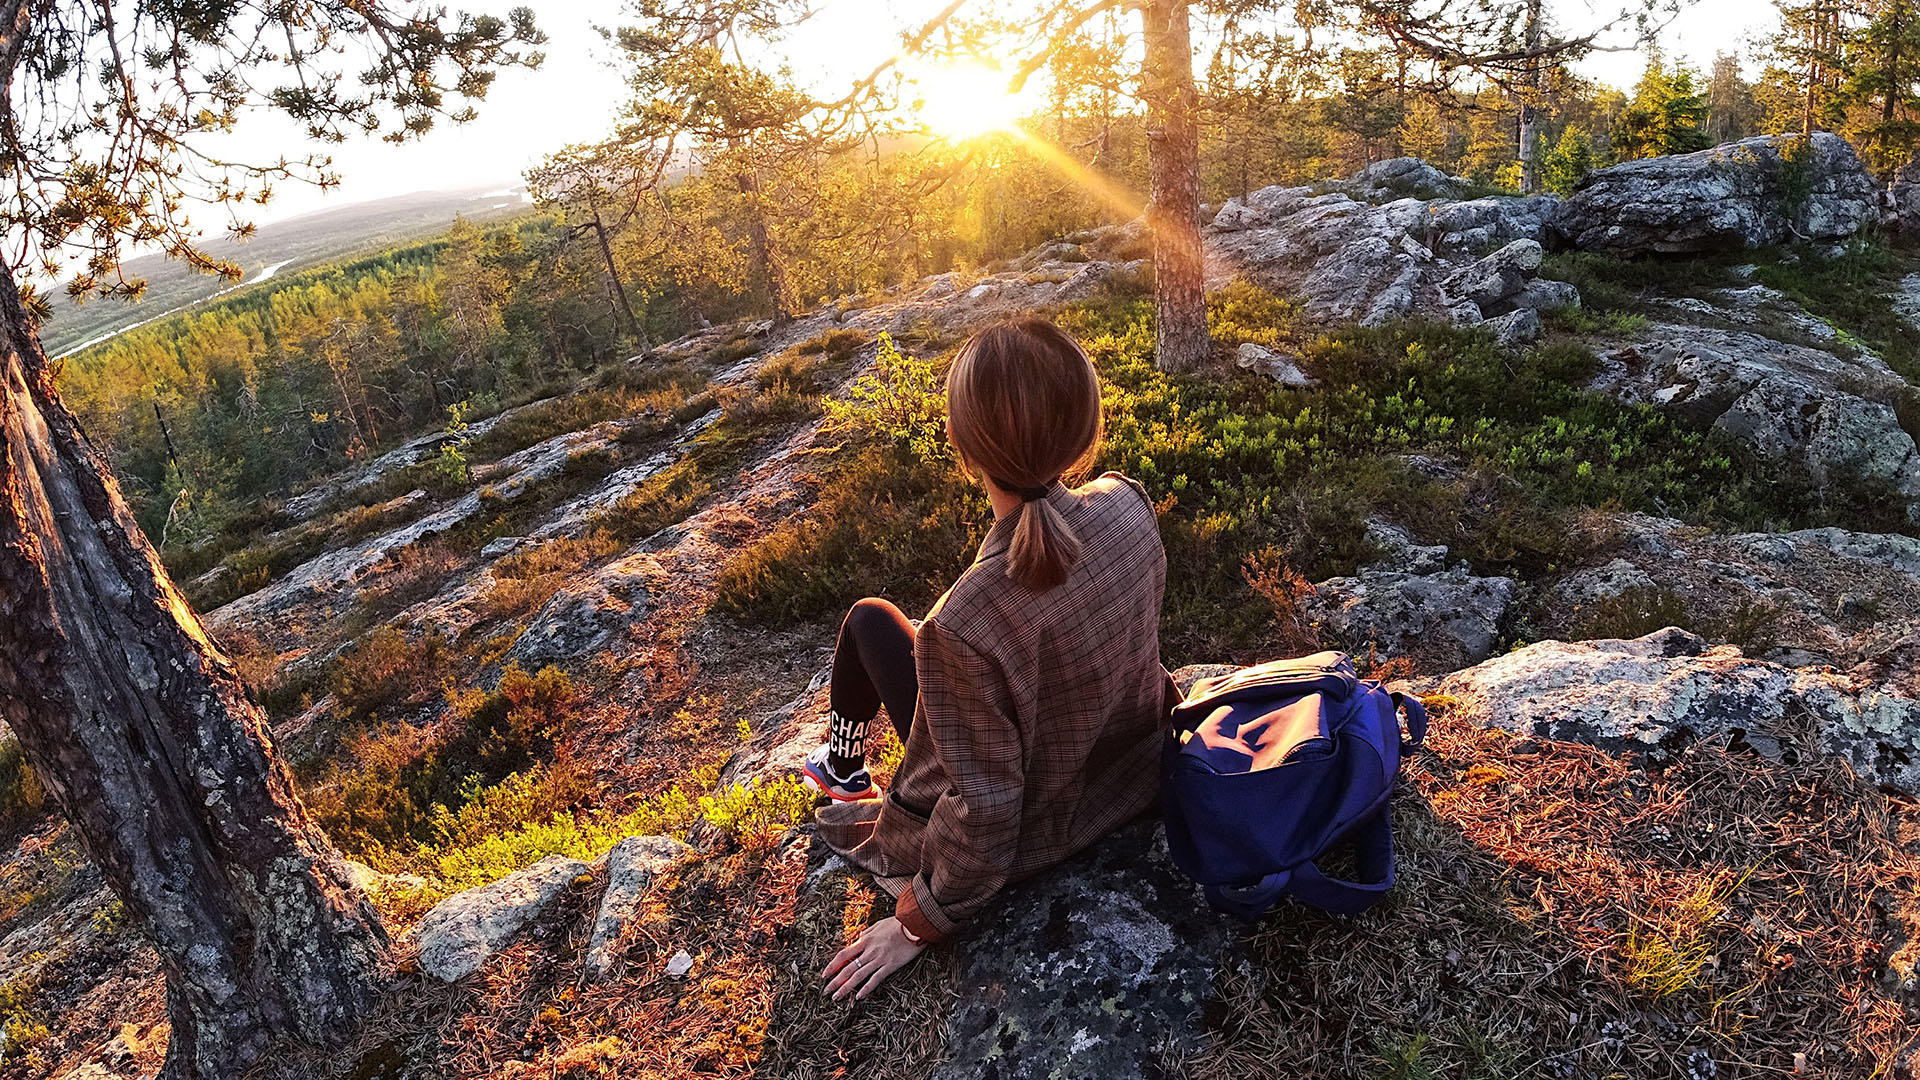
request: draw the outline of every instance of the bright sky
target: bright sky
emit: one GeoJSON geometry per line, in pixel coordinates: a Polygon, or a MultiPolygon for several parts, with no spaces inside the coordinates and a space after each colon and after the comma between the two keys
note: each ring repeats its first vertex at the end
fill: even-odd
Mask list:
{"type": "MultiPolygon", "coordinates": [[[[472,123],[459,127],[444,124],[420,141],[397,147],[374,139],[357,140],[331,148],[343,184],[327,195],[301,185],[281,184],[273,203],[256,216],[259,221],[276,220],[327,207],[418,191],[514,180],[546,154],[566,144],[597,139],[610,130],[625,93],[619,75],[609,64],[613,53],[593,27],[620,24],[621,0],[555,0],[536,5],[538,23],[550,38],[541,70],[502,72],[472,123]]],[[[818,14],[789,40],[785,58],[797,74],[829,90],[867,73],[896,47],[901,30],[916,26],[944,4],[937,0],[820,0],[818,14]]],[[[1670,57],[1684,57],[1704,69],[1718,50],[1746,53],[1745,40],[1765,35],[1775,23],[1774,7],[1765,0],[1693,0],[1660,37],[1670,57]]],[[[264,116],[247,122],[233,137],[232,152],[257,160],[308,152],[296,127],[264,116]]],[[[1596,54],[1580,66],[1583,73],[1626,89],[1637,80],[1645,59],[1637,53],[1596,54]]],[[[1612,6],[1618,0],[1547,0],[1556,20],[1570,27],[1592,22],[1594,11],[1612,6]]],[[[461,6],[503,11],[513,0],[469,0],[461,6]]]]}

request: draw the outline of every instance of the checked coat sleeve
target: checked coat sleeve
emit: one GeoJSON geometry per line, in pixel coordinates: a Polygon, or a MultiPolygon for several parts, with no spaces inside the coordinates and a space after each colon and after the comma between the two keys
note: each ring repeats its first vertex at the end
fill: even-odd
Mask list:
{"type": "Polygon", "coordinates": [[[918,665],[920,712],[914,723],[924,726],[950,787],[931,809],[922,847],[921,870],[900,897],[896,915],[915,935],[932,941],[947,937],[976,914],[1007,884],[1018,844],[1024,795],[1023,744],[1006,678],[996,664],[932,619],[922,626],[918,665]]]}

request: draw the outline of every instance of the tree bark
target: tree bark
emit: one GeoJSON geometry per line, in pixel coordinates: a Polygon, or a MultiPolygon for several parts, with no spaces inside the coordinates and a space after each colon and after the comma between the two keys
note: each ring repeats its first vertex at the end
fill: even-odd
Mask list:
{"type": "Polygon", "coordinates": [[[376,914],[299,801],[290,772],[273,751],[264,715],[172,582],[132,517],[103,461],[58,398],[47,362],[9,274],[0,273],[0,713],[114,891],[158,950],[166,976],[172,1031],[165,1076],[228,1079],[259,1060],[282,1037],[320,1043],[344,1034],[373,1003],[386,960],[387,938],[376,914]]]}
{"type": "MultiPolygon", "coordinates": [[[[1536,57],[1528,61],[1526,86],[1521,98],[1518,135],[1519,153],[1522,169],[1522,192],[1531,193],[1537,190],[1538,180],[1535,158],[1538,131],[1536,102],[1541,90],[1540,59],[1536,57]]],[[[1529,0],[1525,28],[1525,46],[1530,50],[1539,49],[1542,38],[1541,13],[1542,0],[1529,0]]]]}
{"type": "Polygon", "coordinates": [[[1207,359],[1209,344],[1204,291],[1204,264],[1198,217],[1199,201],[1197,94],[1193,77],[1188,0],[1150,0],[1142,7],[1144,50],[1143,90],[1147,111],[1151,193],[1145,219],[1152,239],[1156,322],[1156,366],[1167,371],[1193,370],[1207,359]]]}
{"type": "Polygon", "coordinates": [[[776,329],[792,322],[795,317],[794,306],[789,297],[789,281],[784,262],[776,247],[768,225],[760,180],[751,170],[743,170],[735,174],[736,189],[750,202],[747,216],[750,256],[755,265],[754,274],[762,282],[773,310],[772,323],[776,329]]]}
{"type": "Polygon", "coordinates": [[[652,349],[646,332],[635,314],[612,252],[606,229],[596,210],[594,220],[590,223],[607,268],[608,277],[621,315],[629,332],[636,341],[639,352],[642,357],[650,356],[652,349]]]}

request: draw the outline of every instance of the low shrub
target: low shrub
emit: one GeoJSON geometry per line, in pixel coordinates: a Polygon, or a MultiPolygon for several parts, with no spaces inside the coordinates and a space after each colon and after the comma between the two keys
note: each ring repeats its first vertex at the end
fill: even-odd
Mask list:
{"type": "Polygon", "coordinates": [[[932,462],[952,459],[945,437],[945,363],[913,357],[899,349],[890,333],[880,333],[874,370],[854,381],[842,396],[826,398],[822,403],[830,428],[898,443],[923,461],[932,462]]]}
{"type": "Polygon", "coordinates": [[[621,543],[604,530],[595,530],[579,537],[565,537],[526,547],[495,561],[490,570],[493,582],[482,600],[484,610],[491,618],[516,618],[536,610],[559,591],[566,576],[620,550],[621,543]]]}
{"type": "Polygon", "coordinates": [[[795,377],[793,381],[781,380],[752,387],[734,387],[719,395],[725,421],[737,428],[746,430],[797,423],[820,414],[819,393],[810,377],[795,377]]]}
{"type": "MultiPolygon", "coordinates": [[[[1259,601],[1242,569],[1248,558],[1277,551],[1304,581],[1344,574],[1376,555],[1364,535],[1368,517],[1385,516],[1447,544],[1479,572],[1538,574],[1563,562],[1570,552],[1565,514],[1576,507],[1639,509],[1701,522],[1757,529],[1859,512],[1867,498],[1823,505],[1804,481],[1758,465],[1731,436],[1584,389],[1598,360],[1580,346],[1554,343],[1514,358],[1479,332],[1423,323],[1340,331],[1298,347],[1301,364],[1321,381],[1315,389],[1286,389],[1262,379],[1169,374],[1154,367],[1151,310],[1145,299],[1126,298],[1068,308],[1059,318],[1086,346],[1105,384],[1106,440],[1096,465],[1133,475],[1157,496],[1169,570],[1161,638],[1170,660],[1253,658],[1300,639],[1273,603],[1259,601]]],[[[863,594],[884,594],[907,606],[929,601],[963,569],[990,516],[976,487],[950,462],[942,431],[940,364],[907,356],[883,338],[879,366],[826,408],[832,427],[850,437],[823,473],[815,507],[736,555],[721,574],[718,607],[773,624],[831,616],[863,594]]],[[[1249,285],[1217,302],[1213,319],[1241,340],[1284,342],[1293,331],[1291,305],[1263,298],[1249,285]]]]}
{"type": "Polygon", "coordinates": [[[594,517],[588,527],[624,543],[643,539],[686,518],[714,489],[711,479],[705,476],[694,461],[684,458],[649,477],[640,487],[594,517]]]}
{"type": "Polygon", "coordinates": [[[1755,259],[1755,279],[1781,292],[1834,327],[1844,327],[1858,342],[1878,353],[1892,368],[1910,382],[1920,383],[1920,336],[1894,308],[1891,297],[1900,279],[1908,270],[1906,263],[1882,245],[1858,239],[1849,242],[1836,257],[1815,251],[1809,246],[1798,246],[1781,251],[1770,251],[1755,259]]]}
{"type": "Polygon", "coordinates": [[[850,358],[868,341],[865,333],[845,328],[836,328],[824,332],[794,346],[793,351],[798,354],[824,356],[831,362],[840,362],[850,358]]]}
{"type": "Polygon", "coordinates": [[[1292,342],[1300,306],[1297,301],[1279,297],[1243,279],[1238,279],[1207,296],[1209,335],[1216,348],[1230,351],[1244,343],[1253,343],[1269,348],[1280,348],[1292,342]]]}
{"type": "Polygon", "coordinates": [[[1671,626],[1687,630],[1713,643],[1735,645],[1747,656],[1762,657],[1778,647],[1781,611],[1773,602],[1761,599],[1744,600],[1721,616],[1698,614],[1681,594],[1667,587],[1632,587],[1617,595],[1599,600],[1575,612],[1568,628],[1573,639],[1633,639],[1671,626]]]}
{"type": "Polygon", "coordinates": [[[864,595],[884,595],[907,607],[925,606],[965,569],[991,515],[982,492],[948,462],[925,462],[898,445],[869,442],[856,446],[826,469],[817,501],[807,512],[787,522],[725,564],[719,577],[715,607],[774,627],[833,615],[864,595]]]}
{"type": "Polygon", "coordinates": [[[699,797],[698,808],[701,818],[724,832],[743,847],[754,848],[764,847],[792,827],[811,818],[816,796],[813,790],[797,778],[783,777],[735,785],[715,794],[699,797]]]}
{"type": "Polygon", "coordinates": [[[328,682],[343,717],[367,725],[389,717],[394,710],[417,708],[447,680],[452,652],[445,638],[436,629],[412,635],[404,627],[382,627],[339,655],[328,670],[328,682]]]}
{"type": "Polygon", "coordinates": [[[350,738],[340,761],[307,795],[308,807],[340,848],[380,866],[449,834],[465,835],[475,821],[494,821],[509,809],[523,814],[529,804],[552,809],[571,804],[585,790],[581,780],[565,767],[536,769],[535,757],[549,752],[575,701],[575,688],[564,673],[550,666],[531,676],[517,665],[509,665],[495,690],[454,694],[444,718],[428,728],[401,725],[378,734],[363,734],[350,738]],[[501,794],[490,792],[516,774],[529,774],[501,794]],[[469,805],[483,796],[496,799],[461,817],[469,805]]]}
{"type": "Polygon", "coordinates": [[[1688,628],[1692,621],[1685,599],[1673,590],[1659,587],[1632,587],[1615,596],[1600,599],[1576,612],[1570,628],[1570,635],[1577,640],[1633,639],[1670,627],[1688,628]]]}
{"type": "Polygon", "coordinates": [[[476,460],[489,461],[569,432],[581,431],[607,420],[637,416],[649,409],[670,416],[704,385],[704,377],[686,365],[666,364],[624,369],[607,385],[577,391],[521,408],[469,442],[468,454],[476,460]]]}
{"type": "Polygon", "coordinates": [[[1731,269],[1744,257],[1730,255],[1674,256],[1628,259],[1596,252],[1572,251],[1548,254],[1541,264],[1539,276],[1572,283],[1578,288],[1584,308],[1632,312],[1645,306],[1647,295],[1702,297],[1716,288],[1736,286],[1741,282],[1731,269]]]}
{"type": "Polygon", "coordinates": [[[45,812],[47,797],[46,791],[25,756],[24,749],[15,737],[0,738],[0,833],[37,820],[45,812]]]}

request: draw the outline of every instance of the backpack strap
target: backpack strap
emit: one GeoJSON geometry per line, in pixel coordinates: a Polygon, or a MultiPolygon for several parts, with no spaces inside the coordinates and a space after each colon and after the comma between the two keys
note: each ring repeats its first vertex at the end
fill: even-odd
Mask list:
{"type": "Polygon", "coordinates": [[[1391,691],[1390,697],[1397,708],[1405,713],[1408,738],[1403,741],[1403,751],[1421,746],[1428,730],[1427,714],[1424,705],[1420,699],[1400,691],[1391,691]]]}
{"type": "Polygon", "coordinates": [[[1390,812],[1384,806],[1379,812],[1354,827],[1348,835],[1354,845],[1357,870],[1362,881],[1350,881],[1324,875],[1312,861],[1294,868],[1286,891],[1298,899],[1321,909],[1340,914],[1356,914],[1374,905],[1392,888],[1396,876],[1390,812]]]}
{"type": "Polygon", "coordinates": [[[1395,881],[1395,865],[1390,812],[1386,807],[1353,828],[1346,837],[1353,842],[1360,881],[1350,881],[1325,875],[1311,860],[1244,886],[1208,885],[1203,889],[1212,907],[1247,921],[1255,920],[1272,908],[1282,896],[1290,896],[1307,904],[1336,914],[1353,915],[1372,907],[1390,891],[1395,881]]]}

